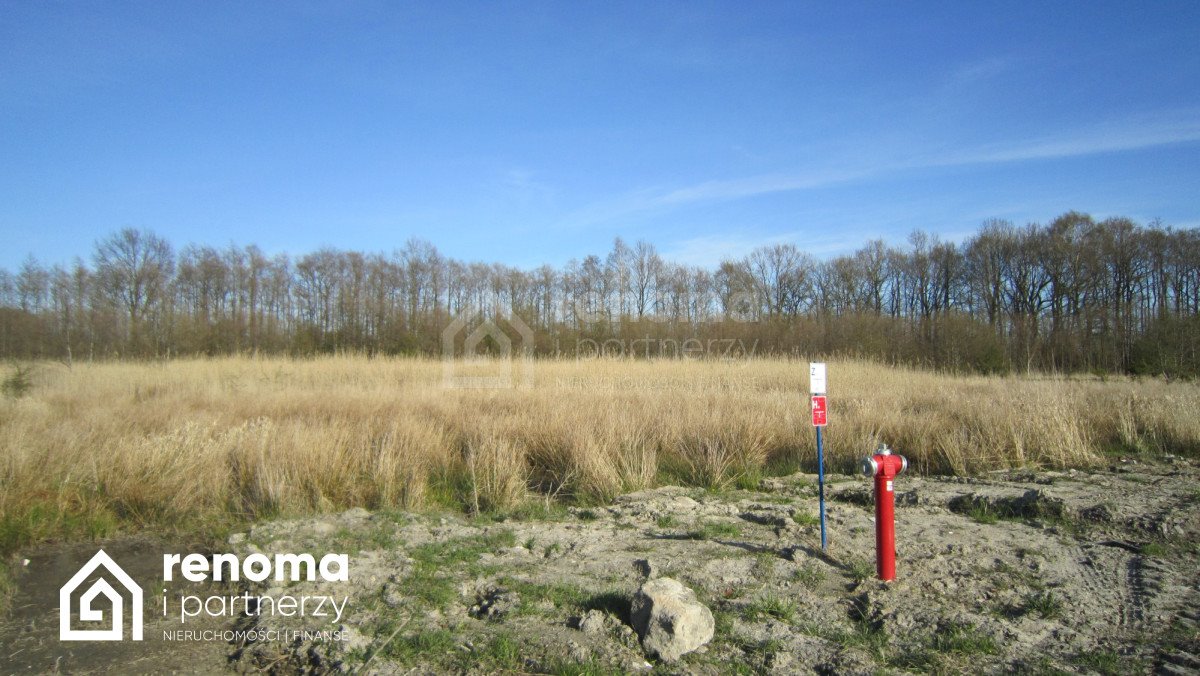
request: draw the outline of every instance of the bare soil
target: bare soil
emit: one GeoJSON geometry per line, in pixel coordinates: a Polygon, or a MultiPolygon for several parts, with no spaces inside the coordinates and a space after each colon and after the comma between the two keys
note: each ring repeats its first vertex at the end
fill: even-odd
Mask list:
{"type": "MultiPolygon", "coordinates": [[[[216,642],[172,643],[154,639],[158,625],[147,627],[145,644],[64,644],[57,641],[57,589],[95,549],[94,544],[55,564],[51,548],[27,554],[1,634],[0,670],[94,672],[236,671],[410,673],[596,673],[650,671],[669,673],[875,673],[879,672],[1198,673],[1200,664],[1200,471],[1183,459],[1169,457],[1151,462],[1115,459],[1100,471],[1001,471],[974,478],[902,476],[896,480],[898,579],[890,584],[874,579],[874,519],[869,479],[844,475],[827,476],[829,548],[820,549],[815,476],[803,474],[767,479],[754,491],[719,491],[667,487],[621,496],[612,505],[526,512],[470,519],[454,515],[374,514],[359,510],[308,519],[263,523],[230,539],[230,552],[349,552],[351,581],[259,585],[257,592],[350,596],[342,622],[273,616],[239,620],[240,628],[338,630],[343,640],[264,641],[245,645],[216,642]],[[710,644],[673,665],[647,661],[628,622],[629,598],[647,576],[670,576],[691,587],[716,616],[718,632],[710,644]]],[[[161,545],[114,552],[117,561],[132,560],[150,590],[161,583],[161,545]]]]}

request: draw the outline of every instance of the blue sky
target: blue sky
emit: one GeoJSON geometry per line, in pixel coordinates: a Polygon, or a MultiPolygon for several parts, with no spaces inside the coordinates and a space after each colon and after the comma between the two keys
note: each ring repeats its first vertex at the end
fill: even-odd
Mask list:
{"type": "Polygon", "coordinates": [[[65,3],[0,0],[0,266],[14,271],[29,252],[48,264],[89,257],[95,240],[122,227],[150,228],[175,243],[258,244],[269,252],[307,253],[321,246],[388,252],[416,235],[454,257],[530,267],[608,251],[614,237],[651,240],[669,258],[708,266],[767,242],[791,241],[821,257],[852,250],[873,237],[899,244],[917,227],[957,241],[991,217],[1044,222],[1069,209],[1200,227],[1200,3],[1025,2],[813,3],[519,2],[65,3]]]}

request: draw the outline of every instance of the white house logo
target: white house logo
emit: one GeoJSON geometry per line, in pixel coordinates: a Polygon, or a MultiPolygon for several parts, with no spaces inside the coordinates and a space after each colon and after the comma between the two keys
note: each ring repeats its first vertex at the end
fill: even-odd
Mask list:
{"type": "Polygon", "coordinates": [[[443,386],[447,388],[496,388],[531,387],[533,380],[533,358],[534,334],[527,324],[511,309],[493,308],[487,313],[484,308],[473,306],[463,307],[442,332],[443,362],[443,386]],[[501,370],[500,374],[487,376],[470,376],[457,373],[461,365],[455,357],[457,338],[472,324],[477,324],[476,328],[462,340],[464,362],[480,362],[480,347],[486,343],[496,351],[501,370]],[[516,334],[517,344],[501,329],[495,320],[504,320],[516,334]],[[513,374],[515,361],[520,363],[520,375],[519,380],[513,374]],[[519,359],[514,359],[514,353],[519,354],[519,359]]]}
{"type": "Polygon", "coordinates": [[[142,613],[143,601],[143,590],[102,549],[60,589],[60,641],[92,640],[97,641],[122,641],[124,598],[105,578],[99,578],[80,596],[79,618],[80,622],[101,622],[105,620],[103,610],[92,607],[98,596],[103,595],[111,604],[111,627],[96,629],[71,629],[71,598],[74,591],[101,566],[118,581],[132,597],[130,606],[132,618],[131,628],[132,640],[139,641],[143,639],[142,613]]]}

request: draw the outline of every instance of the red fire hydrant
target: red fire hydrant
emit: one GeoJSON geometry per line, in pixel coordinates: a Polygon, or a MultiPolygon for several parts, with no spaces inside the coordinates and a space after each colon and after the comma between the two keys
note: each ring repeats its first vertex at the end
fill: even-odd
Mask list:
{"type": "Polygon", "coordinates": [[[895,579],[894,493],[893,484],[894,478],[905,471],[908,465],[906,458],[895,454],[882,442],[874,455],[863,459],[862,468],[864,475],[874,477],[877,559],[877,573],[880,580],[891,581],[895,579]]]}

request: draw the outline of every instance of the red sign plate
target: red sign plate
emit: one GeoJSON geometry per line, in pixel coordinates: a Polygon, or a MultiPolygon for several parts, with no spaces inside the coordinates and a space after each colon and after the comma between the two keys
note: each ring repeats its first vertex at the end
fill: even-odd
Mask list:
{"type": "Polygon", "coordinates": [[[814,427],[827,426],[827,397],[823,395],[811,396],[812,414],[812,423],[814,427]]]}

